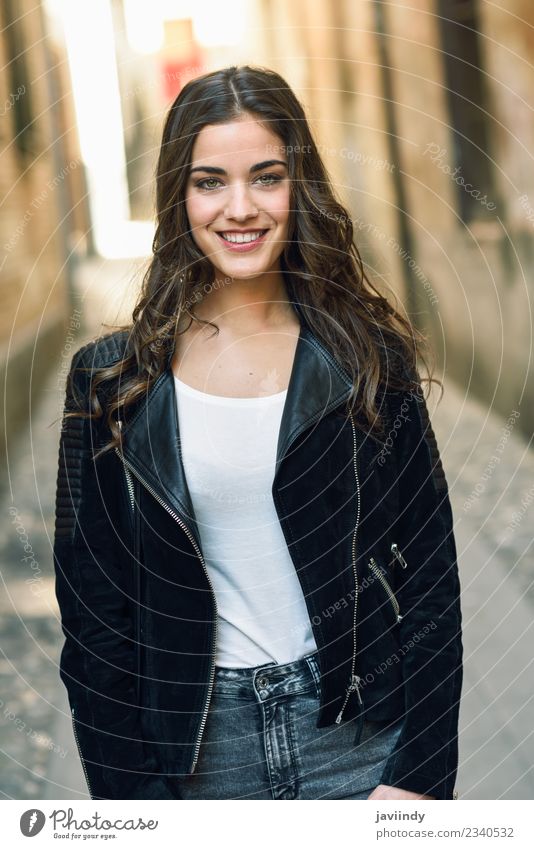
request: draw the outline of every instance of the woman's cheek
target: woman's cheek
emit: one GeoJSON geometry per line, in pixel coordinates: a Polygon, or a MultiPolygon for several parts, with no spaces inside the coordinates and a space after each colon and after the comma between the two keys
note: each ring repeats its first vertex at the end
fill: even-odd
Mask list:
{"type": "Polygon", "coordinates": [[[216,215],[220,213],[221,205],[223,203],[222,196],[219,192],[213,192],[204,194],[194,193],[186,197],[186,210],[190,216],[201,222],[208,222],[216,215]]]}
{"type": "Polygon", "coordinates": [[[284,192],[276,196],[271,198],[269,203],[264,204],[264,208],[271,213],[274,219],[281,223],[284,223],[288,221],[290,212],[290,199],[289,192],[284,192]]]}

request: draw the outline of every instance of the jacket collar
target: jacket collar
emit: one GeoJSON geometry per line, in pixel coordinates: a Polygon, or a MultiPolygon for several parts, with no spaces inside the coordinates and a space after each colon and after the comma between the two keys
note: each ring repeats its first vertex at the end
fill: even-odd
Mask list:
{"type": "MultiPolygon", "coordinates": [[[[170,511],[178,514],[192,531],[200,544],[198,529],[181,455],[179,425],[174,377],[171,367],[172,352],[165,370],[148,391],[131,421],[124,428],[122,442],[124,458],[137,476],[170,511]]],[[[349,397],[351,384],[349,376],[306,324],[298,310],[301,326],[280,425],[276,457],[275,478],[282,461],[292,443],[307,426],[332,410],[349,397]]]]}

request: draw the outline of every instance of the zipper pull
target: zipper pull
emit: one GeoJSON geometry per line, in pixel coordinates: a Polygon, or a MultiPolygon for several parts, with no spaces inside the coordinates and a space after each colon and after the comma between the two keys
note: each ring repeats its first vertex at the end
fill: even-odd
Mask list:
{"type": "Polygon", "coordinates": [[[400,563],[403,569],[407,568],[407,563],[405,559],[401,553],[398,547],[397,543],[392,543],[391,550],[394,555],[400,563]]]}
{"type": "Polygon", "coordinates": [[[352,682],[348,689],[351,692],[355,690],[359,701],[360,705],[364,705],[361,696],[359,687],[360,685],[361,677],[354,675],[352,677],[352,682]]]}
{"type": "Polygon", "coordinates": [[[356,691],[360,705],[363,705],[359,689],[361,678],[356,675],[351,675],[351,682],[346,689],[346,694],[345,698],[344,703],[335,721],[336,724],[340,724],[342,720],[342,716],[346,706],[349,697],[352,692],[356,691]]]}

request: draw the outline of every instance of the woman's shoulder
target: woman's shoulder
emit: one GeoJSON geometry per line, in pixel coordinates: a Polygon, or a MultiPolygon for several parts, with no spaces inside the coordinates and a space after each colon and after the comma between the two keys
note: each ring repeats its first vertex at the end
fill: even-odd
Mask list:
{"type": "Polygon", "coordinates": [[[417,390],[421,380],[417,362],[407,357],[405,349],[392,344],[385,348],[380,348],[380,371],[377,394],[383,397],[386,402],[395,405],[402,402],[406,396],[417,390]]]}
{"type": "Polygon", "coordinates": [[[105,368],[118,362],[129,354],[130,329],[120,329],[94,338],[87,342],[75,352],[72,361],[72,366],[93,369],[105,368]]]}

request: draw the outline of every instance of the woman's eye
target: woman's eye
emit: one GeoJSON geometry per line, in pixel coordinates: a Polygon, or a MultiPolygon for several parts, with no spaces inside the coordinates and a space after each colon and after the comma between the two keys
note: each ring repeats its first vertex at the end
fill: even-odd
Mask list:
{"type": "Polygon", "coordinates": [[[217,187],[213,185],[210,186],[205,185],[209,183],[214,184],[212,183],[218,184],[220,181],[213,177],[209,178],[206,178],[197,182],[196,187],[203,189],[211,189],[217,187]]]}
{"type": "MultiPolygon", "coordinates": [[[[222,181],[214,177],[209,178],[205,178],[195,183],[195,186],[200,189],[207,190],[212,190],[218,188],[222,181]]],[[[274,174],[263,174],[254,181],[259,184],[265,186],[271,186],[283,179],[280,175],[274,174]]]]}
{"type": "Polygon", "coordinates": [[[258,181],[261,181],[263,185],[272,185],[277,182],[279,182],[282,178],[281,176],[274,174],[265,174],[258,178],[258,181]]]}

